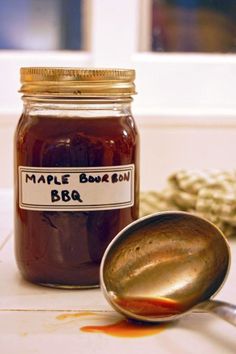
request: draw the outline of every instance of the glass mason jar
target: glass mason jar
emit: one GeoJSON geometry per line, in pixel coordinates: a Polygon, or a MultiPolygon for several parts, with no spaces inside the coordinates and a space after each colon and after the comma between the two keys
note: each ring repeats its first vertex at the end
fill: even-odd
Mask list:
{"type": "Polygon", "coordinates": [[[139,137],[131,111],[131,97],[135,92],[134,80],[135,74],[134,70],[118,69],[35,68],[34,68],[21,68],[21,91],[23,95],[24,109],[15,134],[15,250],[18,267],[24,278],[32,282],[48,286],[69,288],[94,287],[99,285],[99,266],[104,250],[117,233],[128,224],[138,218],[139,180],[139,137]]]}

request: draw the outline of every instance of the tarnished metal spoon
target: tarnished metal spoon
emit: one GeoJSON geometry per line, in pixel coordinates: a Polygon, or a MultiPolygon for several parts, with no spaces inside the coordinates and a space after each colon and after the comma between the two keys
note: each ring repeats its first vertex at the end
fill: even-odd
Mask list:
{"type": "Polygon", "coordinates": [[[210,311],[236,326],[236,306],[212,299],[222,286],[227,276],[230,264],[230,251],[228,243],[221,231],[213,224],[202,218],[189,213],[173,211],[175,212],[162,212],[137,220],[125,228],[115,237],[106,250],[103,257],[100,270],[101,287],[109,303],[119,312],[129,318],[141,321],[156,322],[175,320],[191,311],[210,311]]]}

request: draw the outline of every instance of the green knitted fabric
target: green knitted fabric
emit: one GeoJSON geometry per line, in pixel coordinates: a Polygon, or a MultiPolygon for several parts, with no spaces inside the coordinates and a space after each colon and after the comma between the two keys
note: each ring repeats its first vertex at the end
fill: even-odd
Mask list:
{"type": "Polygon", "coordinates": [[[154,191],[142,192],[140,198],[140,216],[143,216],[160,211],[173,210],[181,210],[191,212],[204,217],[218,226],[227,237],[236,235],[236,171],[231,171],[210,170],[206,171],[192,170],[182,170],[171,175],[168,179],[166,188],[161,191],[154,191]]]}

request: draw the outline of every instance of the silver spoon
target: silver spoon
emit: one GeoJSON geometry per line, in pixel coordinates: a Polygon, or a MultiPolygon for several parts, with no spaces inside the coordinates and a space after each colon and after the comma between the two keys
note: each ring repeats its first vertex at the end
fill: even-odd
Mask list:
{"type": "Polygon", "coordinates": [[[115,237],[106,250],[102,259],[100,271],[101,287],[105,296],[114,309],[129,318],[141,321],[156,322],[175,320],[192,311],[207,311],[213,313],[236,326],[236,306],[220,301],[211,300],[222,286],[228,273],[230,264],[230,251],[228,243],[220,230],[207,220],[189,213],[173,211],[175,212],[162,212],[137,220],[125,228],[115,237]]]}

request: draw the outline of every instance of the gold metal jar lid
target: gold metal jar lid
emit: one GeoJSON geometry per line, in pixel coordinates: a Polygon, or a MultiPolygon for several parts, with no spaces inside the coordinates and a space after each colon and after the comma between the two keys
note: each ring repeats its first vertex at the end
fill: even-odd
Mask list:
{"type": "Polygon", "coordinates": [[[24,67],[20,69],[21,83],[21,87],[20,92],[27,96],[38,96],[79,97],[77,96],[87,97],[120,96],[130,96],[136,93],[134,81],[135,77],[135,70],[131,69],[103,69],[93,68],[41,67],[24,67]]]}

